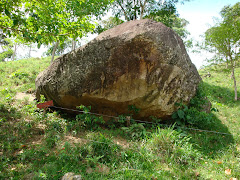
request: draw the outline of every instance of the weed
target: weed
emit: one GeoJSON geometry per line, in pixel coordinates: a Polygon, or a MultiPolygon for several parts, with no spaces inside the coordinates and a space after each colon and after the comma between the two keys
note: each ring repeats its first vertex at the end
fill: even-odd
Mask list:
{"type": "Polygon", "coordinates": [[[129,105],[128,107],[128,111],[131,113],[136,114],[138,114],[140,111],[141,110],[134,105],[129,105]]]}
{"type": "Polygon", "coordinates": [[[202,111],[205,104],[206,105],[208,102],[207,96],[206,94],[203,83],[201,82],[198,86],[198,88],[197,88],[195,96],[190,100],[189,107],[193,107],[197,109],[198,111],[202,111]]]}
{"type": "Polygon", "coordinates": [[[181,104],[178,104],[180,108],[175,112],[173,113],[172,118],[175,119],[177,124],[180,125],[187,125],[189,124],[199,128],[208,129],[210,124],[211,125],[214,121],[214,116],[211,114],[205,113],[207,112],[200,111],[196,108],[194,107],[190,107],[190,108],[185,105],[181,104]]]}
{"type": "Polygon", "coordinates": [[[174,104],[178,107],[178,110],[172,114],[172,118],[175,119],[177,124],[180,125],[187,125],[189,124],[199,128],[207,129],[208,128],[215,122],[214,115],[210,113],[207,113],[203,111],[203,108],[208,101],[206,97],[206,93],[204,93],[204,89],[202,84],[199,84],[195,97],[192,98],[188,107],[184,104],[182,103],[178,103],[174,104]]]}
{"type": "Polygon", "coordinates": [[[144,124],[140,124],[140,123],[138,124],[133,124],[129,127],[122,127],[123,131],[130,137],[132,137],[130,138],[136,140],[140,139],[144,139],[147,135],[147,132],[144,126],[142,125],[144,124]]]}
{"type": "Polygon", "coordinates": [[[86,107],[82,105],[78,107],[76,107],[84,112],[82,114],[78,114],[76,117],[77,123],[78,121],[80,126],[85,128],[88,129],[98,129],[100,124],[104,124],[105,122],[101,116],[100,117],[89,114],[89,113],[91,109],[90,105],[89,107],[86,107]]]}

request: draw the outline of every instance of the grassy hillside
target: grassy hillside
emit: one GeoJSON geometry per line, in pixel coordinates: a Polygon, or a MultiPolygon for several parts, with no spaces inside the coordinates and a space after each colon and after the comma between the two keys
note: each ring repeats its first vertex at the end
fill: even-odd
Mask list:
{"type": "MultiPolygon", "coordinates": [[[[231,70],[229,69],[230,70],[225,69],[225,64],[222,64],[222,65],[206,67],[205,69],[200,70],[200,74],[203,78],[204,84],[204,90],[206,93],[208,98],[212,103],[213,107],[217,108],[219,111],[216,115],[221,122],[223,124],[227,126],[230,133],[238,133],[238,131],[240,131],[239,127],[240,119],[240,68],[238,64],[235,73],[237,83],[238,93],[238,101],[234,101],[234,83],[232,78],[231,77],[231,70]],[[211,77],[204,77],[208,71],[211,75],[211,77]]],[[[236,139],[237,137],[239,143],[240,137],[236,135],[236,139]]]]}
{"type": "MultiPolygon", "coordinates": [[[[139,124],[132,122],[131,126],[127,126],[123,115],[117,123],[103,124],[102,119],[98,117],[85,114],[81,114],[76,117],[70,117],[63,113],[50,110],[46,113],[36,108],[36,102],[31,100],[35,88],[34,81],[38,73],[47,67],[51,61],[47,58],[43,59],[29,59],[11,62],[0,62],[0,156],[0,179],[60,179],[66,172],[73,172],[80,175],[85,179],[207,179],[240,179],[240,101],[235,102],[233,84],[230,71],[224,70],[223,66],[213,66],[200,70],[203,81],[199,95],[205,94],[211,102],[213,111],[209,114],[201,113],[196,110],[200,99],[194,99],[192,107],[184,108],[178,114],[177,124],[169,127],[153,124],[139,124]],[[206,130],[227,133],[223,134],[188,129],[184,128],[201,128],[206,130]],[[210,72],[211,77],[204,77],[210,72]]],[[[236,68],[236,78],[240,85],[240,68],[236,68]]],[[[89,110],[84,106],[85,111],[89,110]]]]}

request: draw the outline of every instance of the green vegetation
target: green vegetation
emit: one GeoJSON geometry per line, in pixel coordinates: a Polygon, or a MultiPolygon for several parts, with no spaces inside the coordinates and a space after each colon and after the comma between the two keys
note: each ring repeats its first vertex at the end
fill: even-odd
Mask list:
{"type": "MultiPolygon", "coordinates": [[[[212,179],[221,179],[240,178],[240,134],[239,129],[240,125],[240,106],[239,101],[234,101],[234,87],[231,81],[226,81],[226,77],[231,78],[231,72],[225,70],[225,64],[216,66],[210,66],[200,70],[203,80],[196,97],[192,99],[190,106],[179,105],[179,110],[174,114],[177,124],[168,127],[155,124],[136,123],[132,119],[128,125],[125,115],[119,116],[118,121],[114,120],[104,123],[101,117],[89,115],[90,107],[79,106],[80,110],[87,112],[74,117],[70,117],[58,112],[53,111],[45,112],[36,108],[36,102],[31,100],[26,97],[20,100],[16,95],[21,92],[30,93],[34,92],[34,81],[37,74],[48,66],[51,58],[44,59],[29,59],[11,62],[0,62],[0,69],[1,74],[0,83],[0,151],[1,157],[0,162],[0,179],[60,179],[65,173],[70,172],[81,174],[84,179],[212,179]],[[199,111],[204,103],[205,94],[212,103],[212,112],[208,114],[199,111]],[[227,133],[231,135],[218,134],[202,131],[193,131],[184,127],[199,128],[227,133]],[[204,75],[211,73],[210,78],[204,75]]],[[[138,109],[131,105],[129,116],[133,113],[138,113],[138,109]]],[[[240,76],[240,69],[237,62],[236,67],[236,77],[240,76]]]]}
{"type": "Polygon", "coordinates": [[[13,54],[14,53],[12,49],[11,49],[13,46],[12,41],[11,43],[10,39],[7,39],[5,35],[4,37],[4,35],[0,33],[0,45],[2,49],[2,52],[0,54],[0,61],[5,61],[6,58],[11,58],[13,54]]]}
{"type": "Polygon", "coordinates": [[[80,0],[54,0],[42,1],[34,0],[30,1],[24,0],[14,0],[10,2],[4,0],[0,2],[0,42],[1,48],[0,57],[0,61],[3,61],[11,57],[14,61],[16,54],[17,46],[25,44],[30,48],[29,55],[30,58],[32,45],[37,44],[38,48],[42,45],[50,46],[46,53],[47,55],[52,54],[52,61],[54,60],[54,56],[62,54],[67,47],[71,44],[72,50],[75,50],[77,41],[89,33],[99,33],[124,22],[123,18],[127,21],[146,18],[152,19],[163,23],[167,26],[173,29],[183,38],[186,38],[189,33],[186,29],[187,21],[183,19],[179,18],[176,8],[176,4],[185,2],[190,0],[173,0],[155,1],[141,0],[137,1],[133,0],[80,0]],[[7,47],[2,43],[7,38],[11,38],[12,43],[11,47],[7,47]],[[107,12],[111,12],[112,17],[107,20],[101,20],[102,18],[107,12]]]}
{"type": "Polygon", "coordinates": [[[239,53],[240,53],[239,49],[240,33],[239,28],[240,30],[240,19],[239,21],[240,13],[240,1],[233,6],[225,6],[220,13],[222,18],[222,21],[218,23],[214,26],[208,29],[205,33],[205,48],[206,50],[211,52],[215,52],[215,57],[212,61],[218,61],[222,62],[225,61],[226,63],[226,69],[228,69],[228,65],[230,62],[230,66],[232,71],[232,78],[234,82],[234,90],[235,96],[234,98],[236,102],[238,100],[237,93],[237,82],[235,76],[235,65],[239,58],[239,53]]]}
{"type": "MultiPolygon", "coordinates": [[[[0,37],[13,37],[19,40],[23,43],[37,43],[39,48],[43,44],[47,45],[54,44],[54,47],[52,51],[52,61],[54,60],[55,52],[59,44],[62,46],[67,39],[71,38],[74,43],[77,38],[81,38],[89,32],[93,31],[95,27],[94,22],[93,24],[92,19],[97,17],[103,15],[107,8],[112,2],[107,0],[93,0],[89,1],[85,0],[80,1],[76,0],[54,0],[42,1],[34,0],[30,1],[24,0],[14,0],[10,2],[4,0],[0,2],[0,37]]],[[[5,53],[4,56],[6,58],[8,54],[5,53]]]]}
{"type": "Polygon", "coordinates": [[[11,37],[12,36],[19,38],[27,42],[31,42],[40,44],[47,44],[58,41],[62,42],[68,38],[72,38],[75,39],[82,36],[86,33],[92,30],[95,27],[91,21],[91,16],[98,16],[103,14],[107,7],[111,2],[107,0],[94,0],[90,2],[83,0],[84,1],[70,0],[71,1],[62,0],[54,1],[56,0],[43,1],[31,0],[33,1],[19,0],[14,0],[10,2],[6,1],[0,1],[0,27],[1,31],[0,32],[11,37]]]}
{"type": "MultiPolygon", "coordinates": [[[[126,21],[147,18],[151,18],[157,17],[162,19],[162,21],[170,23],[172,20],[170,17],[171,15],[176,14],[176,4],[180,2],[181,1],[177,0],[166,0],[162,1],[162,0],[158,1],[154,0],[149,1],[145,0],[141,0],[137,1],[133,0],[115,0],[112,5],[113,13],[118,17],[124,17],[126,21]]],[[[188,1],[189,0],[182,0],[181,3],[188,1]]]]}

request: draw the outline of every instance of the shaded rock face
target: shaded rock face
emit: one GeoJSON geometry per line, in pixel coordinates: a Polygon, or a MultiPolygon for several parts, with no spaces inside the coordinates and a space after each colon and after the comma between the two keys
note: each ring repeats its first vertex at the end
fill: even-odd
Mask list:
{"type": "Polygon", "coordinates": [[[141,110],[137,118],[143,118],[151,116],[155,116],[164,119],[168,119],[176,109],[174,103],[182,101],[186,105],[195,94],[198,85],[201,79],[195,67],[192,63],[186,51],[183,43],[180,37],[172,30],[161,23],[145,19],[127,22],[122,24],[102,33],[88,44],[57,59],[44,71],[39,74],[36,80],[37,99],[42,94],[49,100],[54,100],[55,104],[62,107],[73,108],[82,104],[92,106],[92,111],[109,115],[116,115],[126,113],[129,105],[134,105],[141,110]]]}

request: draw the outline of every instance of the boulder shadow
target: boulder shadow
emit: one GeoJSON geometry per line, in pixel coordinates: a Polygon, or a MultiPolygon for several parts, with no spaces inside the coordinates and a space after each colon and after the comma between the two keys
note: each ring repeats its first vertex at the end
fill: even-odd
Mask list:
{"type": "MultiPolygon", "coordinates": [[[[229,107],[238,106],[240,105],[240,101],[239,100],[237,101],[234,100],[234,95],[235,93],[233,89],[210,84],[206,82],[203,82],[203,84],[206,94],[209,98],[210,99],[221,104],[228,105],[229,107]]],[[[240,94],[240,91],[238,91],[238,94],[240,94]]]]}
{"type": "MultiPolygon", "coordinates": [[[[208,157],[210,157],[214,158],[218,153],[218,152],[226,150],[230,145],[234,143],[234,138],[233,136],[226,125],[222,123],[222,122],[216,115],[217,112],[214,113],[212,111],[209,115],[211,116],[211,120],[210,123],[201,124],[202,129],[206,130],[208,131],[190,130],[186,130],[188,135],[191,137],[191,141],[195,148],[202,152],[202,153],[208,157]],[[210,132],[213,131],[215,132],[210,132]]],[[[204,82],[203,84],[206,95],[211,102],[215,102],[220,106],[228,106],[229,108],[238,106],[240,105],[240,101],[234,101],[234,90],[233,90],[229,88],[212,85],[208,83],[204,82]]],[[[214,111],[218,111],[219,110],[213,107],[214,111]]],[[[192,127],[196,129],[198,128],[196,127],[192,127]]]]}
{"type": "MultiPolygon", "coordinates": [[[[218,155],[220,155],[218,153],[227,149],[230,145],[234,143],[234,139],[232,134],[229,132],[228,127],[223,124],[222,123],[214,114],[212,114],[213,118],[213,120],[211,124],[206,128],[203,131],[199,130],[195,130],[187,129],[186,131],[187,135],[191,137],[190,141],[194,147],[196,149],[203,153],[206,157],[213,158],[218,155]]],[[[198,129],[198,128],[193,127],[193,128],[198,129]]]]}

